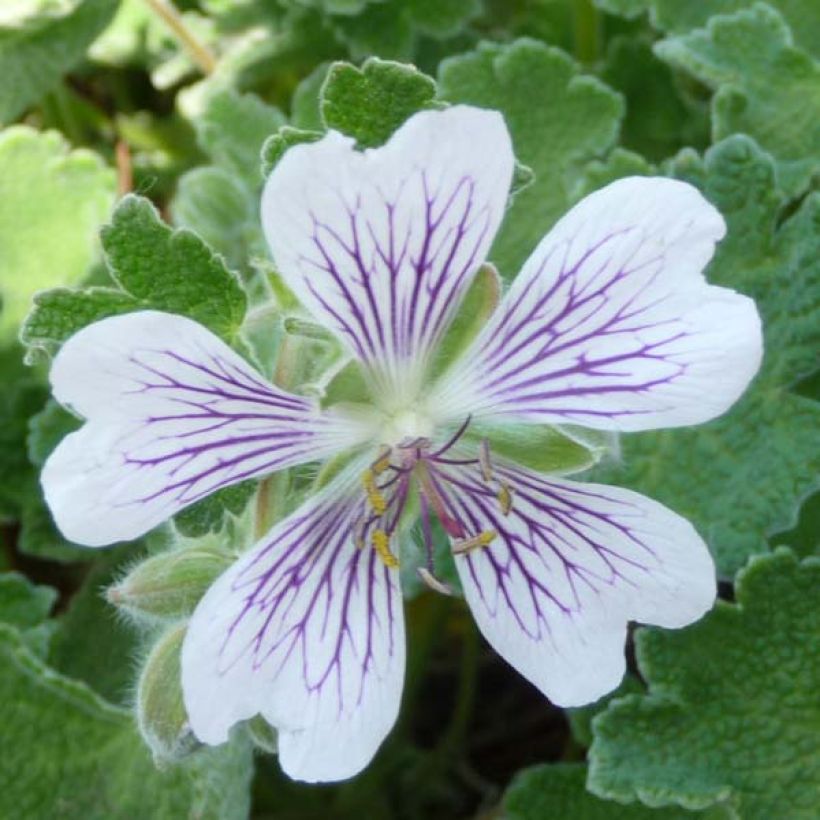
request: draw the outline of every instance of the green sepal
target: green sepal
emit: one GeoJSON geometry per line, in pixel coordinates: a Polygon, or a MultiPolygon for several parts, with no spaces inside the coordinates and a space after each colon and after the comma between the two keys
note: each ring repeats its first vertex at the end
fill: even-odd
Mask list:
{"type": "Polygon", "coordinates": [[[356,360],[351,359],[348,363],[341,368],[325,387],[321,402],[324,408],[340,405],[372,404],[372,392],[361,364],[356,360]]]}
{"type": "Polygon", "coordinates": [[[462,354],[484,326],[499,303],[501,292],[501,280],[495,267],[491,263],[486,263],[478,269],[436,351],[430,375],[430,379],[437,379],[462,354]]]}
{"type": "Polygon", "coordinates": [[[228,515],[239,516],[246,508],[256,489],[257,481],[253,479],[248,479],[237,484],[223,488],[202,499],[174,516],[174,523],[178,532],[187,538],[197,538],[223,529],[228,515]]]}
{"type": "Polygon", "coordinates": [[[276,728],[270,725],[260,714],[245,723],[250,738],[254,745],[259,749],[269,754],[278,754],[278,734],[276,728]]]}
{"type": "Polygon", "coordinates": [[[160,553],[135,566],[127,575],[107,590],[107,599],[113,604],[131,614],[141,616],[145,615],[164,618],[190,615],[203,595],[219,575],[231,565],[233,557],[221,549],[195,546],[160,553]]]}
{"type": "Polygon", "coordinates": [[[165,633],[153,647],[140,674],[137,689],[137,722],[141,735],[149,747],[156,763],[177,760],[194,750],[197,744],[190,730],[184,704],[181,680],[181,651],[188,623],[182,623],[174,626],[165,633]]]}
{"type": "Polygon", "coordinates": [[[574,430],[569,433],[553,426],[517,423],[511,424],[490,424],[477,422],[471,425],[465,438],[475,444],[484,438],[488,439],[491,455],[512,462],[540,473],[555,475],[565,475],[580,472],[596,464],[609,449],[606,439],[599,441],[592,434],[587,440],[577,436],[574,430]]]}

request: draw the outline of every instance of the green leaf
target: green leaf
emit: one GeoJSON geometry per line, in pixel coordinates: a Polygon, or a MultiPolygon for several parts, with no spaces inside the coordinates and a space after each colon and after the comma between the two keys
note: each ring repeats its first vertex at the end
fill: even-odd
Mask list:
{"type": "Polygon", "coordinates": [[[154,309],[187,316],[201,323],[230,343],[237,344],[247,301],[238,279],[197,235],[185,229],[173,230],[163,223],[153,206],[140,196],[128,195],[121,200],[114,212],[111,223],[102,229],[102,242],[111,276],[121,289],[91,288],[78,292],[62,289],[44,292],[35,299],[35,306],[22,331],[23,340],[31,347],[52,351],[79,329],[104,317],[141,309],[154,309]]]}
{"type": "Polygon", "coordinates": [[[577,182],[583,164],[610,148],[617,134],[623,108],[620,96],[593,77],[580,75],[576,65],[564,52],[532,40],[522,39],[509,45],[481,44],[476,51],[444,60],[439,69],[439,96],[450,102],[462,102],[502,111],[512,136],[516,157],[535,172],[535,182],[515,196],[490,255],[505,279],[515,276],[528,255],[570,203],[570,193],[577,182]]]}
{"type": "Polygon", "coordinates": [[[28,419],[27,451],[29,459],[34,466],[39,467],[43,466],[47,458],[65,436],[81,427],[81,421],[65,409],[54,398],[49,398],[41,409],[28,419]]]}
{"type": "Polygon", "coordinates": [[[267,177],[288,149],[295,145],[314,142],[322,138],[323,133],[318,131],[306,130],[283,126],[278,133],[271,136],[264,144],[261,151],[262,173],[267,177]]]}
{"type": "Polygon", "coordinates": [[[221,529],[224,525],[226,516],[230,514],[236,516],[241,514],[254,494],[257,484],[256,480],[251,479],[219,490],[197,502],[176,515],[174,521],[176,528],[183,536],[193,538],[221,529]]]}
{"type": "Polygon", "coordinates": [[[625,806],[601,799],[586,791],[585,786],[587,767],[580,763],[559,763],[547,765],[539,765],[518,772],[504,795],[503,806],[505,820],[545,820],[551,818],[570,820],[652,820],[690,820],[702,816],[682,809],[651,809],[641,805],[625,806]]]}
{"type": "Polygon", "coordinates": [[[477,0],[406,0],[405,5],[415,28],[420,32],[435,37],[451,37],[457,35],[464,27],[467,22],[478,14],[481,9],[481,3],[477,0]]]}
{"type": "MultiPolygon", "coordinates": [[[[25,126],[14,126],[0,133],[0,294],[2,298],[2,313],[0,317],[0,344],[6,344],[16,337],[21,322],[30,308],[33,295],[40,289],[79,282],[85,275],[96,254],[96,233],[113,205],[116,182],[114,172],[106,168],[100,157],[88,150],[71,151],[61,135],[52,131],[41,133],[25,126]]],[[[4,76],[4,89],[10,81],[4,76]]]]}
{"type": "Polygon", "coordinates": [[[403,7],[404,0],[389,0],[371,5],[364,13],[353,17],[338,16],[332,19],[333,30],[337,37],[349,50],[351,59],[358,61],[377,55],[389,60],[409,61],[413,55],[415,43],[415,35],[411,19],[403,7]]]}
{"type": "MultiPolygon", "coordinates": [[[[72,596],[67,610],[59,615],[56,622],[56,630],[48,652],[48,664],[63,675],[83,682],[110,702],[127,706],[133,702],[133,686],[135,675],[135,662],[144,638],[105,598],[106,589],[135,560],[135,544],[107,551],[96,558],[80,587],[72,596]]],[[[95,557],[86,547],[81,557],[89,560],[95,557]]]]}
{"type": "Polygon", "coordinates": [[[585,706],[566,709],[565,714],[575,741],[583,747],[588,748],[591,744],[593,739],[592,724],[593,719],[604,710],[614,700],[630,694],[642,693],[644,688],[641,682],[634,676],[628,673],[624,677],[618,687],[613,691],[594,702],[585,706]]]}
{"type": "Polygon", "coordinates": [[[59,4],[29,1],[17,3],[10,14],[0,12],[0,75],[3,79],[3,93],[0,97],[0,123],[7,123],[15,119],[59,82],[60,78],[80,61],[91,43],[110,21],[118,5],[117,0],[68,0],[59,4]]]}
{"type": "Polygon", "coordinates": [[[820,723],[820,561],[808,558],[800,564],[789,550],[781,549],[771,556],[755,558],[739,576],[736,591],[737,605],[719,601],[713,611],[698,623],[680,631],[640,630],[637,637],[638,664],[649,685],[649,696],[630,696],[614,703],[593,722],[595,737],[590,754],[589,787],[598,795],[622,801],[639,799],[650,805],[679,805],[696,808],[727,800],[744,820],[770,820],[775,817],[816,818],[820,761],[817,748],[820,723]]]}
{"type": "Polygon", "coordinates": [[[683,94],[679,83],[671,70],[654,55],[650,38],[645,36],[617,36],[610,41],[601,77],[613,88],[622,93],[627,101],[622,129],[622,145],[639,153],[651,160],[660,160],[672,155],[686,145],[705,149],[709,143],[709,122],[707,106],[701,102],[696,102],[683,94]]]}
{"type": "Polygon", "coordinates": [[[706,274],[709,280],[753,296],[763,319],[765,356],[762,369],[745,396],[723,418],[696,427],[621,436],[622,463],[596,475],[607,482],[629,486],[660,501],[693,522],[707,540],[722,575],[729,578],[752,554],[768,552],[767,536],[794,526],[801,500],[820,485],[820,405],[790,389],[794,383],[817,368],[817,351],[820,346],[820,195],[813,193],[791,217],[778,226],[784,201],[776,189],[773,161],[745,136],[735,136],[712,148],[703,159],[685,151],[670,168],[673,174],[697,185],[727,219],[728,232],[706,274]]]}
{"type": "MultiPolygon", "coordinates": [[[[694,2],[687,0],[598,0],[600,7],[612,6],[651,7],[651,19],[656,28],[673,33],[682,33],[705,26],[711,18],[718,14],[727,14],[753,6],[756,0],[698,0],[694,2]]],[[[820,7],[815,0],[768,0],[768,4],[779,11],[790,27],[799,46],[813,53],[815,57],[820,57],[820,7]]],[[[612,8],[613,13],[623,13],[612,8]]]]}
{"type": "Polygon", "coordinates": [[[327,127],[354,137],[359,147],[375,147],[383,144],[407,118],[418,111],[433,107],[436,90],[435,82],[412,66],[371,58],[359,69],[347,63],[334,63],[328,72],[322,91],[320,104],[322,116],[327,127]]]}
{"type": "Polygon", "coordinates": [[[14,572],[0,574],[0,622],[22,629],[38,626],[47,618],[57,597],[57,591],[50,587],[34,585],[24,575],[14,572]]]}
{"type": "Polygon", "coordinates": [[[258,195],[247,188],[239,179],[221,168],[213,166],[195,168],[181,177],[170,210],[174,224],[194,231],[210,246],[223,255],[229,264],[237,269],[243,267],[251,256],[264,253],[265,249],[258,212],[258,195]]]}
{"type": "Polygon", "coordinates": [[[331,63],[321,63],[306,77],[299,84],[294,91],[291,104],[291,123],[294,128],[321,132],[325,128],[320,109],[320,95],[331,63]]]}
{"type": "Polygon", "coordinates": [[[245,820],[250,810],[249,790],[252,762],[249,744],[240,742],[202,751],[176,766],[158,771],[136,730],[130,713],[103,700],[84,684],[62,676],[33,656],[16,630],[0,624],[0,715],[5,737],[15,739],[4,751],[4,786],[0,793],[0,815],[5,817],[52,818],[57,810],[63,820],[129,820],[140,817],[167,820],[193,816],[215,820],[245,820]]]}
{"type": "Polygon", "coordinates": [[[787,193],[799,193],[807,187],[813,174],[820,170],[820,155],[816,147],[820,144],[820,65],[804,52],[793,47],[791,34],[782,17],[765,4],[757,4],[750,9],[710,19],[706,29],[667,39],[656,45],[657,54],[672,65],[687,71],[717,91],[713,99],[713,136],[716,141],[737,132],[749,134],[777,159],[780,184],[787,193]]]}
{"type": "Polygon", "coordinates": [[[285,117],[277,108],[271,107],[254,94],[242,94],[230,88],[225,88],[211,94],[207,97],[203,113],[194,122],[199,144],[216,165],[246,185],[250,191],[256,191],[262,186],[263,178],[260,173],[260,151],[265,140],[285,124],[285,117]]]}

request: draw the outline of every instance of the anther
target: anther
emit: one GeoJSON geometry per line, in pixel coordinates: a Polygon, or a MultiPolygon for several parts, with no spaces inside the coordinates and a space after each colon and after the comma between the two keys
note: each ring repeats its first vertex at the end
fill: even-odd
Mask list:
{"type": "Polygon", "coordinates": [[[377,516],[382,516],[386,512],[387,504],[383,496],[376,485],[376,475],[373,469],[369,469],[362,475],[362,483],[366,493],[370,507],[377,516]]]}
{"type": "Polygon", "coordinates": [[[471,538],[455,543],[452,550],[454,554],[460,555],[469,553],[478,548],[488,547],[497,536],[496,530],[487,530],[471,538]]]}
{"type": "Polygon", "coordinates": [[[479,461],[482,477],[485,483],[489,483],[492,479],[493,475],[490,457],[490,451],[488,439],[483,439],[479,447],[479,461]]]}
{"type": "Polygon", "coordinates": [[[399,559],[389,550],[389,536],[384,530],[378,529],[372,533],[372,545],[384,564],[389,568],[397,568],[399,565],[399,559]]]}
{"type": "Polygon", "coordinates": [[[500,488],[497,494],[497,499],[500,505],[503,516],[507,516],[511,510],[513,501],[513,491],[511,487],[504,482],[500,482],[500,488]]]}

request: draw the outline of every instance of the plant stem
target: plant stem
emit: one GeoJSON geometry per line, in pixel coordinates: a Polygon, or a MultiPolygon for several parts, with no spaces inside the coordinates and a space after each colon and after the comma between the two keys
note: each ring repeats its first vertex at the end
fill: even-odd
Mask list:
{"type": "Polygon", "coordinates": [[[601,45],[601,21],[599,13],[591,0],[574,0],[574,29],[575,55],[580,62],[588,65],[593,63],[599,58],[601,45]]]}
{"type": "Polygon", "coordinates": [[[188,28],[179,12],[170,0],[144,0],[148,5],[167,25],[189,53],[191,57],[203,74],[210,75],[216,69],[216,58],[207,46],[201,42],[188,28]]]}

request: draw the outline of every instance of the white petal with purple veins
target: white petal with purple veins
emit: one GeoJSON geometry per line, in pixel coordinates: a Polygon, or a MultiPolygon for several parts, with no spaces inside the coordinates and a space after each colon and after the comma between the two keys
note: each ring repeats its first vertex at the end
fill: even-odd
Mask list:
{"type": "Polygon", "coordinates": [[[358,487],[338,491],[339,481],[285,520],[218,579],[195,610],[183,647],[182,674],[185,703],[194,733],[208,745],[226,741],[231,725],[260,713],[277,729],[281,768],[292,778],[314,782],[350,778],[368,764],[396,720],[401,698],[405,659],[403,615],[397,570],[386,568],[372,548],[356,549],[350,530],[365,510],[358,487]]]}
{"type": "Polygon", "coordinates": [[[502,218],[512,177],[513,159],[510,137],[500,114],[462,105],[442,111],[425,111],[412,116],[382,148],[356,151],[353,140],[333,131],[316,143],[292,147],[272,172],[262,198],[262,221],[276,264],[291,288],[321,322],[334,329],[354,354],[395,389],[407,378],[407,369],[419,365],[444,328],[472,276],[483,261],[502,218]]]}
{"type": "Polygon", "coordinates": [[[762,351],[760,321],[753,301],[728,289],[708,285],[701,274],[726,230],[720,214],[691,185],[671,179],[634,177],[620,180],[589,196],[570,211],[540,243],[488,325],[440,389],[438,401],[442,415],[501,416],[525,421],[555,423],[569,422],[594,428],[627,431],[695,424],[720,415],[737,400],[759,367],[762,351]]]}
{"type": "Polygon", "coordinates": [[[546,478],[517,467],[495,467],[496,476],[513,488],[512,507],[506,516],[500,508],[494,490],[483,481],[477,468],[450,469],[452,508],[470,536],[493,531],[497,535],[488,547],[478,547],[455,558],[465,597],[483,634],[498,653],[559,706],[570,707],[594,701],[617,686],[625,670],[624,648],[628,620],[674,628],[694,622],[712,607],[716,592],[714,567],[707,548],[690,523],[658,503],[633,492],[615,487],[546,478]]]}
{"type": "Polygon", "coordinates": [[[106,319],[86,327],[67,341],[55,359],[50,376],[55,398],[87,419],[85,426],[65,438],[46,462],[41,479],[48,504],[61,531],[70,540],[90,547],[136,538],[185,507],[227,485],[296,464],[325,457],[361,440],[366,432],[353,423],[318,413],[312,402],[272,386],[227,345],[201,325],[180,316],[148,311],[106,319]]]}

